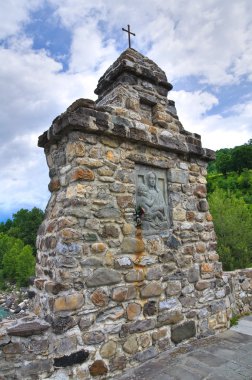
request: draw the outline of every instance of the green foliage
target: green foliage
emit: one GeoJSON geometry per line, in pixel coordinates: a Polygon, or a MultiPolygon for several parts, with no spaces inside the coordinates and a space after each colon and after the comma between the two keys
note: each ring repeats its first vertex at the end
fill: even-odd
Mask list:
{"type": "Polygon", "coordinates": [[[252,204],[252,171],[246,169],[240,173],[234,172],[229,173],[226,177],[221,174],[209,174],[208,177],[208,186],[207,184],[209,194],[218,189],[222,189],[228,192],[236,195],[236,197],[242,197],[247,204],[252,204]]]}
{"type": "Polygon", "coordinates": [[[29,277],[35,274],[35,259],[34,255],[36,251],[36,245],[35,247],[37,231],[44,218],[44,212],[38,208],[34,208],[30,211],[25,209],[21,209],[13,215],[13,220],[9,219],[4,223],[0,223],[0,288],[5,287],[6,282],[14,283],[18,286],[23,286],[27,285],[29,277]]]}
{"type": "Polygon", "coordinates": [[[5,223],[3,222],[0,223],[0,233],[7,233],[10,228],[12,227],[12,223],[13,223],[11,219],[8,219],[5,223]]]}
{"type": "Polygon", "coordinates": [[[252,259],[252,211],[249,205],[246,204],[244,200],[221,189],[217,189],[210,195],[209,199],[210,209],[213,216],[215,231],[217,235],[217,240],[218,244],[217,251],[220,256],[220,259],[223,263],[223,268],[226,270],[231,270],[248,267],[252,259]]]}
{"type": "Polygon", "coordinates": [[[244,169],[252,169],[252,144],[244,144],[246,145],[236,147],[233,149],[232,156],[231,169],[240,173],[244,169]]]}
{"type": "Polygon", "coordinates": [[[0,270],[2,270],[2,264],[3,258],[6,252],[9,252],[11,248],[14,244],[15,239],[1,232],[0,235],[0,270]]]}
{"type": "Polygon", "coordinates": [[[241,173],[245,169],[252,169],[252,139],[246,144],[229,149],[225,148],[226,149],[221,149],[216,152],[216,160],[208,166],[208,173],[222,173],[225,177],[228,172],[236,172],[241,173]]]}
{"type": "Polygon", "coordinates": [[[27,285],[28,279],[35,274],[35,259],[33,255],[32,249],[29,245],[25,245],[17,257],[16,264],[16,268],[17,274],[16,281],[18,286],[23,286],[27,285]]]}
{"type": "Polygon", "coordinates": [[[29,277],[31,277],[35,272],[35,259],[32,252],[32,247],[24,244],[24,243],[21,239],[17,239],[1,233],[0,236],[0,250],[1,254],[0,263],[0,286],[3,287],[6,281],[13,283],[15,283],[19,286],[23,286],[27,285],[29,277]]]}
{"type": "Polygon", "coordinates": [[[13,220],[8,219],[5,223],[0,223],[0,231],[6,234],[15,238],[21,239],[25,245],[27,244],[31,246],[34,254],[36,251],[36,239],[37,231],[44,218],[44,212],[38,208],[35,207],[30,211],[26,209],[21,209],[13,215],[13,220]]]}
{"type": "Polygon", "coordinates": [[[230,322],[230,327],[237,325],[238,325],[238,322],[240,318],[241,317],[237,315],[233,315],[235,316],[231,317],[230,322]]]}

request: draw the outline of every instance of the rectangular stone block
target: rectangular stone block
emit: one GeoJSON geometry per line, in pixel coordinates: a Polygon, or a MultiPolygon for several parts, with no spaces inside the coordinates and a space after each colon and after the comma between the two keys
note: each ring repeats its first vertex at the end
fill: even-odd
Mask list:
{"type": "Polygon", "coordinates": [[[168,181],[172,182],[173,183],[187,184],[188,182],[189,175],[187,171],[176,169],[170,169],[168,172],[168,181]]]}

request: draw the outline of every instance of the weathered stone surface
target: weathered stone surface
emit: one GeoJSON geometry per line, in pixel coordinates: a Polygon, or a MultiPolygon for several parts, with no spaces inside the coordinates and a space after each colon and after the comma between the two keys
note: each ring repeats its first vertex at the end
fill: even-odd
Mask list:
{"type": "MultiPolygon", "coordinates": [[[[70,162],[74,157],[78,156],[81,157],[85,155],[85,147],[84,143],[80,142],[75,142],[73,143],[68,143],[66,147],[66,153],[69,160],[70,162]]],[[[70,105],[69,109],[71,107],[70,105]]]]}
{"type": "Polygon", "coordinates": [[[145,255],[141,257],[138,257],[134,260],[135,264],[136,264],[143,267],[148,266],[150,266],[157,263],[158,261],[158,257],[156,256],[149,256],[145,255]]]}
{"type": "Polygon", "coordinates": [[[204,253],[206,250],[206,244],[203,242],[197,242],[196,245],[196,251],[199,253],[204,253]]]}
{"type": "Polygon", "coordinates": [[[103,167],[98,169],[97,171],[100,176],[109,176],[109,177],[113,175],[114,173],[114,171],[110,168],[106,166],[103,167]]]}
{"type": "Polygon", "coordinates": [[[117,269],[124,269],[133,268],[133,264],[132,260],[128,257],[126,256],[122,256],[124,257],[117,258],[115,259],[114,264],[114,268],[117,269]]]}
{"type": "Polygon", "coordinates": [[[175,297],[170,297],[172,298],[168,298],[159,302],[159,311],[167,309],[171,310],[172,309],[176,309],[180,310],[181,308],[181,304],[177,298],[175,297]]]}
{"type": "Polygon", "coordinates": [[[67,311],[76,310],[82,307],[84,303],[84,297],[83,295],[79,293],[74,293],[76,294],[71,294],[64,296],[59,297],[54,300],[54,304],[53,308],[55,312],[63,311],[67,311]]]}
{"type": "Polygon", "coordinates": [[[193,284],[190,284],[186,285],[184,288],[183,286],[182,293],[184,295],[185,295],[193,293],[195,289],[193,284]]]}
{"type": "Polygon", "coordinates": [[[161,285],[159,284],[161,283],[155,282],[154,281],[144,286],[141,290],[141,297],[145,298],[154,297],[160,296],[163,290],[161,285]]]}
{"type": "Polygon", "coordinates": [[[156,314],[157,312],[157,305],[155,301],[149,301],[144,304],[143,313],[146,316],[152,316],[156,314]]]}
{"type": "Polygon", "coordinates": [[[110,189],[112,192],[119,193],[124,193],[126,189],[125,185],[119,182],[115,182],[110,185],[110,189]]]}
{"type": "Polygon", "coordinates": [[[208,281],[199,281],[195,284],[195,288],[200,291],[202,291],[210,287],[211,285],[212,284],[208,281]]]}
{"type": "Polygon", "coordinates": [[[82,238],[82,234],[78,231],[74,229],[70,228],[65,228],[60,231],[60,234],[64,242],[66,242],[66,243],[70,241],[71,242],[75,240],[78,240],[82,238]]]}
{"type": "Polygon", "coordinates": [[[198,209],[200,212],[204,212],[208,211],[209,208],[207,200],[203,199],[204,200],[200,200],[198,204],[198,209]]]}
{"type": "Polygon", "coordinates": [[[100,350],[100,355],[101,353],[102,358],[106,358],[107,359],[114,356],[117,350],[117,343],[115,341],[111,340],[110,340],[109,341],[103,344],[100,350]]]}
{"type": "Polygon", "coordinates": [[[103,207],[105,208],[100,208],[95,214],[96,217],[99,218],[104,219],[108,218],[108,219],[112,218],[116,218],[120,217],[120,211],[117,209],[113,207],[103,207]]]}
{"type": "Polygon", "coordinates": [[[112,299],[115,301],[119,302],[123,302],[128,300],[133,299],[137,296],[137,292],[135,287],[133,286],[127,286],[123,287],[118,287],[113,289],[112,294],[112,299]]]}
{"type": "Polygon", "coordinates": [[[178,295],[181,293],[181,282],[179,281],[169,281],[168,283],[165,291],[167,296],[171,296],[178,295]]]}
{"type": "Polygon", "coordinates": [[[90,374],[95,377],[98,376],[106,375],[108,371],[108,369],[105,363],[101,360],[96,360],[89,368],[90,374]]]}
{"type": "Polygon", "coordinates": [[[40,334],[45,331],[50,327],[50,326],[51,325],[43,320],[37,319],[38,320],[30,321],[24,321],[20,320],[14,325],[7,329],[8,334],[12,336],[23,336],[27,337],[28,336],[40,334]]]}
{"type": "Polygon", "coordinates": [[[79,326],[80,330],[85,330],[89,328],[93,323],[94,322],[94,318],[93,318],[89,316],[84,316],[86,317],[82,317],[79,322],[79,326]]]}
{"type": "Polygon", "coordinates": [[[186,210],[185,210],[179,206],[173,209],[173,219],[177,221],[184,221],[186,218],[186,210]]]}
{"type": "Polygon", "coordinates": [[[195,336],[196,334],[196,329],[195,322],[193,321],[188,321],[176,326],[172,326],[171,331],[171,339],[175,344],[179,343],[184,340],[188,339],[195,336]]]}
{"type": "Polygon", "coordinates": [[[106,224],[103,228],[102,235],[104,238],[118,238],[120,234],[119,228],[118,227],[111,224],[107,225],[106,224]]]}
{"type": "Polygon", "coordinates": [[[207,190],[205,185],[204,184],[200,184],[196,186],[194,193],[196,195],[200,198],[206,198],[206,196],[207,190]]]}
{"type": "Polygon", "coordinates": [[[16,342],[12,343],[10,343],[3,346],[2,349],[3,353],[6,355],[20,355],[25,353],[25,347],[22,343],[16,342]]]}
{"type": "Polygon", "coordinates": [[[199,267],[198,265],[194,265],[196,266],[191,267],[188,272],[188,280],[190,283],[194,283],[198,281],[200,276],[200,272],[199,267]]]}
{"type": "Polygon", "coordinates": [[[57,317],[52,320],[52,327],[55,334],[61,334],[65,332],[76,325],[77,323],[76,319],[70,316],[65,316],[63,317],[57,317]]]}
{"type": "Polygon", "coordinates": [[[53,360],[51,359],[39,359],[35,360],[31,361],[33,362],[28,362],[22,363],[21,372],[20,370],[20,375],[22,379],[35,377],[39,373],[49,373],[52,371],[53,367],[53,360]]]}
{"type": "Polygon", "coordinates": [[[106,292],[102,289],[96,289],[92,294],[90,298],[91,300],[94,304],[95,305],[100,307],[104,307],[108,305],[109,299],[109,298],[106,292]]]}
{"type": "Polygon", "coordinates": [[[85,333],[83,336],[83,340],[84,344],[90,345],[97,344],[98,344],[104,341],[105,339],[105,337],[102,331],[92,331],[85,333]]]}
{"type": "Polygon", "coordinates": [[[127,358],[125,356],[121,355],[114,358],[110,361],[110,369],[112,372],[118,370],[122,371],[126,366],[127,362],[127,358]]]}
{"type": "Polygon", "coordinates": [[[132,253],[130,254],[140,253],[144,251],[144,244],[143,240],[135,238],[129,237],[125,237],[123,240],[121,247],[121,252],[124,253],[132,253]]]}
{"type": "Polygon", "coordinates": [[[139,336],[139,344],[140,344],[142,348],[146,348],[150,346],[152,342],[151,339],[150,335],[147,333],[145,334],[143,334],[139,336]]]}
{"type": "Polygon", "coordinates": [[[187,296],[183,296],[179,297],[179,300],[183,307],[187,308],[191,308],[195,307],[196,301],[196,297],[193,295],[189,295],[187,296]]]}
{"type": "Polygon", "coordinates": [[[146,279],[149,280],[159,280],[162,276],[162,272],[160,267],[154,267],[149,269],[148,270],[146,275],[146,279]]]}
{"type": "Polygon", "coordinates": [[[132,195],[121,195],[116,197],[118,206],[123,209],[128,208],[134,207],[134,199],[132,195]]]}
{"type": "Polygon", "coordinates": [[[85,169],[77,168],[72,172],[71,179],[72,182],[75,181],[81,180],[86,181],[93,181],[95,177],[93,171],[89,169],[85,169]]]}
{"type": "Polygon", "coordinates": [[[180,311],[176,310],[172,310],[170,311],[166,311],[159,315],[157,319],[157,325],[159,326],[168,325],[172,324],[171,325],[181,322],[183,319],[183,315],[180,311]]]}
{"type": "Polygon", "coordinates": [[[201,266],[201,272],[204,273],[209,273],[213,272],[214,268],[213,264],[211,263],[202,263],[201,266]]]}
{"type": "Polygon", "coordinates": [[[123,349],[126,353],[131,354],[135,354],[138,350],[138,344],[137,340],[135,336],[130,336],[125,342],[123,345],[123,349]]]}
{"type": "Polygon", "coordinates": [[[158,346],[161,351],[167,350],[168,348],[172,346],[170,338],[167,337],[167,338],[159,340],[157,343],[158,346]]]}
{"type": "Polygon", "coordinates": [[[155,330],[152,334],[152,339],[154,343],[155,343],[163,338],[165,338],[167,335],[167,328],[165,327],[163,328],[161,328],[156,331],[155,330]]]}
{"type": "Polygon", "coordinates": [[[126,275],[125,278],[126,282],[139,282],[143,281],[145,276],[144,277],[144,272],[140,270],[131,270],[133,271],[129,271],[126,275]]]}
{"type": "Polygon", "coordinates": [[[124,316],[125,312],[122,306],[116,306],[105,310],[104,312],[100,312],[97,316],[96,321],[98,322],[102,322],[108,320],[116,321],[117,320],[124,316]]]}
{"type": "Polygon", "coordinates": [[[52,179],[49,184],[48,187],[49,191],[52,192],[58,191],[60,188],[60,183],[59,179],[52,179]]]}
{"type": "Polygon", "coordinates": [[[142,320],[126,324],[123,325],[121,329],[120,336],[126,336],[129,334],[137,333],[147,331],[155,328],[156,324],[156,321],[153,319],[145,319],[147,320],[142,320]]]}
{"type": "Polygon", "coordinates": [[[146,350],[138,353],[134,356],[134,359],[140,362],[144,362],[153,358],[157,356],[158,354],[158,352],[156,348],[155,347],[151,347],[146,350]]]}
{"type": "Polygon", "coordinates": [[[103,253],[105,252],[107,248],[106,244],[105,244],[101,242],[97,243],[92,244],[91,248],[92,252],[97,253],[103,253]]]}
{"type": "Polygon", "coordinates": [[[137,303],[129,303],[126,309],[127,316],[128,320],[134,320],[138,318],[141,312],[141,305],[137,303]]]}
{"type": "Polygon", "coordinates": [[[63,284],[58,282],[48,281],[44,284],[46,291],[55,295],[62,291],[67,290],[67,286],[63,284]]]}
{"type": "Polygon", "coordinates": [[[64,355],[63,357],[57,358],[54,359],[54,366],[57,367],[64,367],[71,366],[76,364],[80,364],[84,362],[88,359],[89,355],[89,352],[84,350],[81,350],[76,352],[69,354],[71,355],[64,355]]]}
{"type": "Polygon", "coordinates": [[[106,285],[112,285],[120,282],[121,280],[121,275],[117,272],[116,271],[111,269],[99,268],[100,269],[96,269],[91,277],[87,279],[86,284],[89,287],[101,286],[106,285]]]}
{"type": "Polygon", "coordinates": [[[87,267],[92,267],[96,268],[101,267],[103,266],[103,262],[102,260],[95,257],[90,257],[84,260],[80,261],[80,264],[81,266],[86,268],[87,267]]]}
{"type": "Polygon", "coordinates": [[[172,182],[180,183],[181,184],[187,184],[188,180],[188,172],[187,172],[183,170],[174,169],[170,169],[168,172],[168,180],[172,182]]]}

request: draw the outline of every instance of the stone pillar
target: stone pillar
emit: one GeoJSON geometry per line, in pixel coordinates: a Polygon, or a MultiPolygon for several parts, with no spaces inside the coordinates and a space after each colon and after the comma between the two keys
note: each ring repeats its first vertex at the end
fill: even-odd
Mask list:
{"type": "Polygon", "coordinates": [[[51,324],[53,333],[69,339],[69,345],[60,352],[69,354],[78,348],[84,350],[87,360],[85,365],[90,376],[105,375],[110,372],[116,373],[136,362],[142,362],[183,341],[212,333],[213,329],[224,329],[227,325],[225,298],[228,286],[221,278],[222,269],[215,251],[216,243],[213,225],[206,198],[206,184],[207,162],[215,157],[212,151],[202,148],[199,135],[185,131],[177,116],[174,102],[167,99],[167,93],[173,87],[168,83],[165,73],[153,62],[132,49],[127,49],[101,78],[96,89],[97,101],[79,99],[53,121],[51,128],[39,138],[39,146],[44,148],[49,168],[51,197],[47,207],[45,219],[40,228],[37,241],[38,248],[35,287],[34,312],[51,324]]]}

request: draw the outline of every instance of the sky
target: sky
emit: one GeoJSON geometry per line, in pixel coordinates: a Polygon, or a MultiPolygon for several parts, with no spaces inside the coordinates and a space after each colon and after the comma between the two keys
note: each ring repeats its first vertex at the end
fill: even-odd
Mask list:
{"type": "Polygon", "coordinates": [[[121,30],[129,24],[136,37],[132,37],[132,47],[156,62],[166,73],[169,82],[173,84],[173,89],[169,94],[169,98],[175,100],[179,118],[186,130],[201,134],[203,147],[215,150],[245,144],[252,136],[252,0],[246,0],[98,0],[94,1],[88,0],[0,0],[0,136],[1,140],[0,159],[1,184],[0,191],[0,221],[4,221],[21,208],[39,207],[44,210],[50,195],[48,191],[49,176],[43,149],[37,147],[37,137],[50,127],[52,120],[78,98],[96,99],[94,92],[99,79],[106,70],[128,46],[127,34],[121,30]]]}

